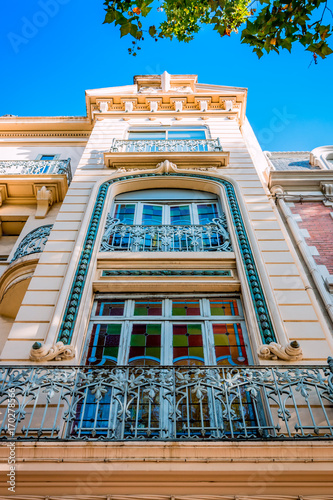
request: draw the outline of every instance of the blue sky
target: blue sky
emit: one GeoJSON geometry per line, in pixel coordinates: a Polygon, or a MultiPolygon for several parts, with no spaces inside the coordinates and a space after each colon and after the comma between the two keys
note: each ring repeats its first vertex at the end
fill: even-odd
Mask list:
{"type": "Polygon", "coordinates": [[[333,101],[331,94],[333,75],[333,55],[315,65],[309,66],[311,55],[298,46],[291,55],[286,51],[279,55],[271,54],[259,60],[246,45],[240,45],[238,35],[221,38],[207,26],[189,45],[175,42],[146,40],[136,58],[128,55],[127,48],[131,43],[130,37],[120,39],[118,30],[111,26],[102,24],[104,17],[103,0],[17,0],[13,2],[3,2],[0,23],[0,49],[2,66],[0,115],[11,114],[23,116],[85,115],[84,90],[132,83],[134,74],[161,73],[165,70],[172,74],[183,73],[198,74],[199,82],[245,87],[249,88],[247,115],[263,148],[269,150],[310,150],[321,145],[333,144],[333,101]]]}

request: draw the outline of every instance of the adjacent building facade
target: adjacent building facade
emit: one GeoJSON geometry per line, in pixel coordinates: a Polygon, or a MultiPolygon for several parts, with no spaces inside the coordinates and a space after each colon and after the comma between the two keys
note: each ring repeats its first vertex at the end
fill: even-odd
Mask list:
{"type": "Polygon", "coordinates": [[[333,499],[333,361],[327,359],[333,356],[333,145],[310,152],[263,152],[246,117],[247,89],[197,83],[197,76],[164,74],[135,76],[133,85],[86,91],[87,117],[22,118],[11,116],[0,117],[0,321],[1,423],[3,480],[0,498],[85,500],[110,499],[263,499],[268,500],[333,499]],[[15,490],[8,491],[8,449],[15,447],[15,490]]]}

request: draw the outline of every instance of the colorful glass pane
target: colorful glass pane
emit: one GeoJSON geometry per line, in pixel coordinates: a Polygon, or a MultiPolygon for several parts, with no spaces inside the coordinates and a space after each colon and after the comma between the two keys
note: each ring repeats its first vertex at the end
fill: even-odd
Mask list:
{"type": "Polygon", "coordinates": [[[181,206],[171,206],[170,209],[170,223],[174,225],[191,225],[190,206],[188,205],[183,205],[181,206]]]}
{"type": "Polygon", "coordinates": [[[123,316],[124,312],[125,301],[123,300],[98,299],[97,302],[96,312],[96,316],[123,316]]]}
{"type": "Polygon", "coordinates": [[[209,223],[212,222],[212,219],[218,217],[218,211],[216,203],[208,203],[204,204],[198,204],[197,206],[199,222],[200,224],[204,225],[209,223]]]}
{"type": "Polygon", "coordinates": [[[210,305],[211,315],[214,316],[238,316],[239,312],[238,308],[237,301],[236,299],[227,299],[229,298],[224,299],[220,299],[216,298],[218,299],[210,299],[210,305]]]}
{"type": "Polygon", "coordinates": [[[161,324],[147,324],[139,323],[137,324],[133,324],[130,344],[129,357],[129,365],[155,365],[160,363],[161,339],[161,324]]]}
{"type": "Polygon", "coordinates": [[[111,364],[116,364],[118,356],[120,341],[120,339],[122,324],[94,324],[88,349],[87,363],[88,365],[111,364]]]}
{"type": "Polygon", "coordinates": [[[118,219],[124,224],[132,225],[134,223],[135,205],[136,204],[117,204],[115,207],[114,218],[118,219]]]}
{"type": "Polygon", "coordinates": [[[244,339],[241,326],[239,323],[223,324],[214,323],[213,325],[214,343],[215,347],[216,361],[218,365],[247,365],[248,361],[244,339]]]}
{"type": "Polygon", "coordinates": [[[200,316],[200,300],[198,299],[186,299],[180,300],[176,299],[172,301],[172,315],[175,316],[200,316]]]}
{"type": "Polygon", "coordinates": [[[204,357],[202,333],[202,329],[201,324],[173,324],[173,363],[177,365],[198,365],[204,364],[204,357]]]}
{"type": "Polygon", "coordinates": [[[145,205],[147,204],[143,205],[142,220],[142,225],[161,225],[162,223],[162,206],[156,205],[145,205]]]}
{"type": "Polygon", "coordinates": [[[135,303],[134,316],[161,316],[162,314],[162,300],[154,300],[148,301],[144,300],[140,301],[141,300],[136,300],[135,303]]]}

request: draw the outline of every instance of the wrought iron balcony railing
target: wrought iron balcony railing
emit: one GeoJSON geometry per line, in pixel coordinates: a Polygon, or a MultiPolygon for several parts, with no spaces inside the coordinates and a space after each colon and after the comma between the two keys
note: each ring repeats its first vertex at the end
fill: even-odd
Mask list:
{"type": "Polygon", "coordinates": [[[66,174],[69,185],[72,179],[70,158],[65,160],[12,160],[0,161],[0,175],[41,175],[45,174],[49,175],[56,174],[66,174]]]}
{"type": "Polygon", "coordinates": [[[236,440],[333,439],[333,367],[206,367],[202,366],[128,367],[0,367],[0,397],[1,415],[0,426],[1,438],[5,440],[189,440],[236,440]]]}
{"type": "Polygon", "coordinates": [[[45,225],[37,228],[28,233],[21,241],[15,252],[13,257],[11,261],[12,262],[22,257],[26,256],[30,254],[38,253],[42,252],[45,246],[51,231],[53,225],[45,225]]]}
{"type": "Polygon", "coordinates": [[[199,252],[208,251],[232,251],[229,234],[226,228],[227,227],[225,217],[215,218],[212,223],[204,225],[128,225],[108,216],[105,231],[103,236],[100,250],[101,252],[120,251],[130,251],[134,252],[151,251],[195,251],[199,252]]]}
{"type": "Polygon", "coordinates": [[[222,151],[222,147],[218,138],[216,139],[180,139],[168,140],[158,139],[136,140],[113,140],[110,152],[197,152],[218,151],[222,151]]]}

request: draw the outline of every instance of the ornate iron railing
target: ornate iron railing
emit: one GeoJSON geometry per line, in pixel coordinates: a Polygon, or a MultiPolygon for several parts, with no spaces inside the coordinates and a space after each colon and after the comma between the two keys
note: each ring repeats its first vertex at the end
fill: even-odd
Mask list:
{"type": "Polygon", "coordinates": [[[52,440],[184,440],[188,439],[231,440],[333,439],[333,367],[258,367],[206,367],[202,366],[128,367],[0,367],[0,399],[1,413],[0,430],[2,439],[15,440],[47,439],[52,440]]]}
{"type": "Polygon", "coordinates": [[[136,140],[113,140],[110,152],[193,152],[222,151],[222,147],[218,138],[216,139],[184,139],[166,140],[158,139],[136,140]]]}
{"type": "Polygon", "coordinates": [[[223,217],[214,218],[212,223],[204,225],[129,225],[121,223],[119,220],[108,216],[104,234],[102,239],[100,252],[120,251],[132,251],[136,252],[147,251],[196,251],[200,252],[205,251],[232,251],[226,220],[224,214],[223,217]]]}
{"type": "Polygon", "coordinates": [[[65,160],[10,160],[0,161],[0,175],[27,175],[60,174],[66,174],[69,185],[72,179],[70,158],[65,160]]]}
{"type": "Polygon", "coordinates": [[[52,224],[48,225],[41,226],[33,230],[26,235],[21,241],[15,252],[13,257],[11,261],[12,262],[20,258],[30,254],[38,253],[42,252],[45,246],[53,226],[52,224]]]}

